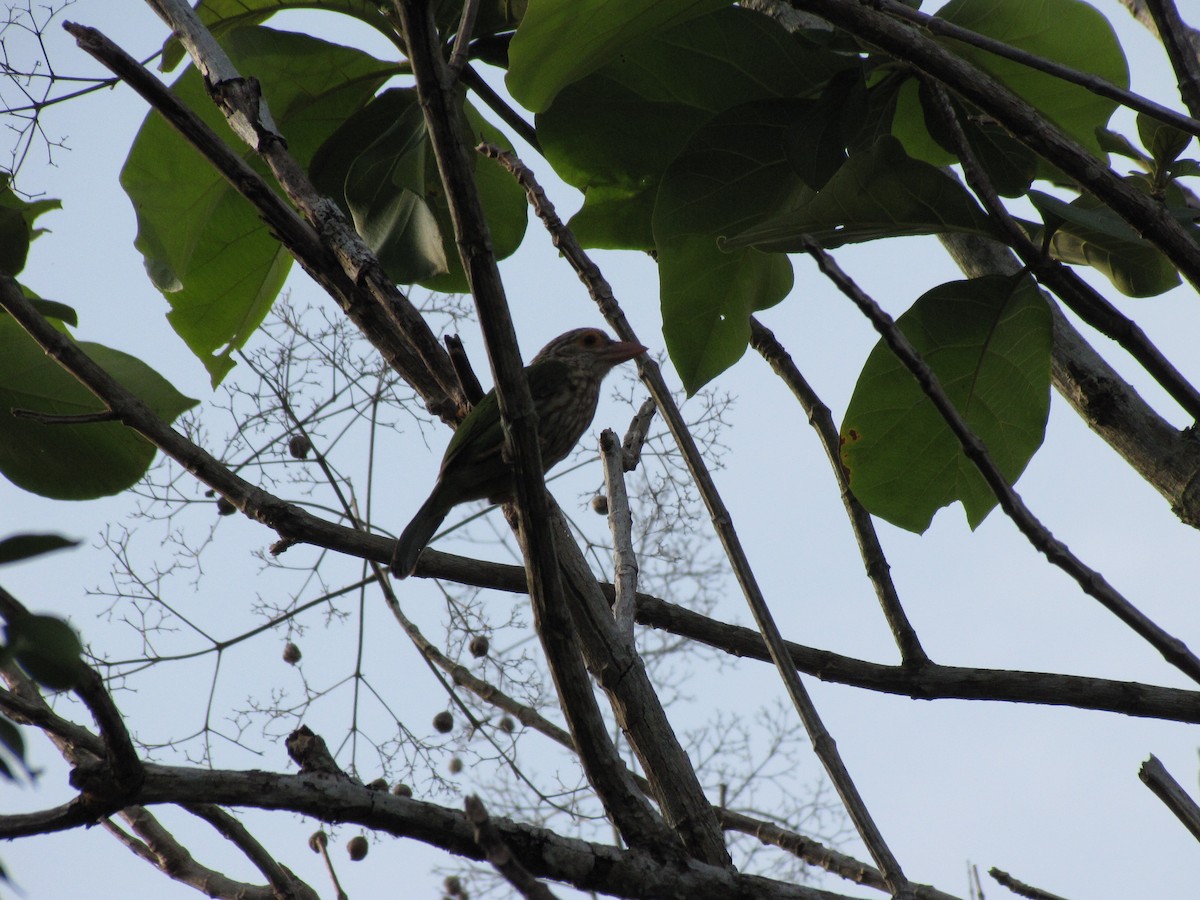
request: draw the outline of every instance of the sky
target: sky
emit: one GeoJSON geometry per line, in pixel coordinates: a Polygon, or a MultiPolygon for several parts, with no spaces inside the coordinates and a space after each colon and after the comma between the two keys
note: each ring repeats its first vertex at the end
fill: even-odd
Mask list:
{"type": "MultiPolygon", "coordinates": [[[[1188,726],[1064,709],[884,696],[803,679],[880,829],[910,878],[965,897],[968,866],[998,867],[1029,883],[1069,898],[1183,897],[1194,894],[1196,843],[1137,778],[1138,767],[1152,752],[1196,796],[1198,739],[1188,726]]],[[[940,663],[1065,672],[1185,687],[1185,680],[1042,558],[997,511],[972,534],[957,506],[941,511],[923,536],[878,525],[900,595],[928,653],[940,663]]],[[[749,354],[715,385],[733,396],[719,485],[785,637],[861,658],[893,663],[896,653],[860,562],[823,454],[798,408],[762,361],[749,354]]],[[[168,328],[165,302],[146,279],[133,242],[136,221],[116,178],[145,106],[120,87],[47,112],[45,126],[66,148],[36,148],[22,172],[24,189],[62,199],[65,207],[38,222],[52,230],[36,242],[22,280],[39,293],[77,306],[82,337],[138,354],[190,396],[210,399],[207,375],[168,328]]],[[[1051,531],[1166,630],[1200,647],[1195,584],[1196,535],[1055,395],[1046,440],[1016,487],[1051,531]]],[[[133,645],[133,636],[89,589],[109,585],[110,560],[96,536],[130,521],[132,501],[125,497],[64,506],[0,485],[0,531],[62,530],[86,542],[81,550],[3,570],[2,583],[32,608],[66,615],[97,648],[117,654],[133,645]]],[[[97,828],[0,846],[0,859],[27,897],[195,897],[137,859],[97,828]]],[[[195,705],[209,695],[233,709],[248,693],[297,688],[298,674],[280,662],[281,634],[229,652],[215,675],[212,659],[177,666],[116,694],[138,735],[151,740],[196,726],[195,705]]],[[[794,294],[764,316],[838,420],[876,335],[808,260],[799,259],[794,294]]],[[[251,554],[271,543],[271,536],[245,520],[220,521],[202,581],[171,580],[172,601],[221,636],[254,619],[251,607],[290,585],[279,573],[262,574],[251,554]]],[[[523,249],[501,265],[526,358],[566,327],[602,323],[578,281],[532,222],[523,249]]],[[[911,238],[836,251],[839,264],[895,315],[931,286],[960,277],[932,238],[911,238]]],[[[396,714],[418,731],[446,701],[380,611],[365,610],[368,659],[396,714]]],[[[684,684],[693,701],[670,711],[680,730],[699,727],[712,713],[743,708],[748,695],[774,705],[781,695],[762,663],[722,667],[697,657],[684,684]]],[[[384,839],[361,864],[338,863],[349,896],[373,896],[402,878],[413,896],[436,896],[442,875],[425,872],[452,861],[413,842],[384,839]]],[[[1128,300],[1097,283],[1187,375],[1200,380],[1195,349],[1200,318],[1194,294],[1183,288],[1151,300],[1128,300]]],[[[401,422],[393,439],[406,468],[381,480],[395,529],[405,522],[431,485],[445,436],[401,422]]],[[[634,254],[597,253],[597,260],[644,343],[663,350],[652,263],[634,254]]],[[[150,55],[166,31],[144,5],[78,0],[66,17],[98,28],[137,56],[150,55]]],[[[1135,90],[1177,106],[1171,75],[1153,40],[1116,2],[1100,1],[1127,50],[1135,90]]],[[[332,896],[318,860],[303,843],[316,824],[277,814],[248,814],[278,856],[325,896],[332,896]]],[[[355,651],[356,630],[312,618],[303,637],[308,679],[334,679],[355,651]]],[[[46,773],[36,790],[0,784],[0,811],[44,808],[70,798],[53,747],[30,736],[30,759],[46,773]]],[[[254,877],[211,833],[182,815],[162,814],[203,861],[254,877]]],[[[257,743],[258,755],[225,744],[216,747],[219,766],[291,770],[280,744],[257,743]]],[[[446,611],[435,586],[406,581],[400,598],[434,637],[446,611]]],[[[1177,409],[1108,341],[1095,344],[1172,422],[1187,424],[1177,409]]],[[[53,27],[46,35],[52,61],[60,73],[91,74],[95,66],[53,27]]],[[[554,491],[571,513],[589,516],[578,496],[598,479],[594,468],[554,491]]],[[[565,218],[580,199],[526,152],[565,218]]],[[[633,408],[607,397],[592,429],[625,427],[633,408]]],[[[337,703],[313,709],[313,728],[330,737],[346,724],[337,703]]],[[[730,580],[715,615],[745,624],[750,619],[730,580]]],[[[316,287],[298,273],[289,282],[294,303],[325,303],[316,287]]],[[[169,529],[162,523],[142,529],[136,546],[150,558],[169,529]]],[[[461,334],[479,371],[485,372],[479,332],[466,325],[461,334]]],[[[487,797],[489,784],[468,770],[456,782],[487,797]]],[[[819,766],[808,756],[794,775],[801,786],[817,777],[819,766]]],[[[855,896],[878,896],[831,878],[820,886],[855,896]]],[[[522,761],[544,759],[534,737],[522,761]]],[[[989,898],[1006,893],[984,882],[989,898]]],[[[214,435],[229,425],[215,416],[214,435]]]]}

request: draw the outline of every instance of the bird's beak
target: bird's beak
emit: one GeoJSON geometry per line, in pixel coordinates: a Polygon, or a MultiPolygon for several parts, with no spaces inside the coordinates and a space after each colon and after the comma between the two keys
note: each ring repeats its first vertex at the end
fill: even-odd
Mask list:
{"type": "Polygon", "coordinates": [[[613,341],[605,351],[605,357],[615,365],[632,359],[648,350],[646,346],[634,341],[613,341]]]}

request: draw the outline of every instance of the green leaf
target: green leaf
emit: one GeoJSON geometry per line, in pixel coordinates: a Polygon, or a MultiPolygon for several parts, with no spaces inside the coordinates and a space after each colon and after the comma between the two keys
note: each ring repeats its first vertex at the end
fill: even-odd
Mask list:
{"type": "Polygon", "coordinates": [[[437,170],[428,143],[424,119],[414,89],[392,89],[382,93],[349,119],[318,149],[309,171],[318,190],[340,201],[354,222],[356,228],[394,281],[409,284],[448,271],[447,257],[437,223],[427,203],[437,179],[437,170]]]}
{"type": "MultiPolygon", "coordinates": [[[[507,258],[519,247],[524,236],[528,220],[528,201],[523,189],[499,163],[475,154],[475,180],[489,228],[493,252],[497,259],[507,258]]],[[[433,188],[437,201],[431,206],[445,241],[445,249],[450,272],[420,281],[422,287],[441,292],[468,292],[469,285],[454,239],[454,231],[448,205],[445,201],[440,183],[433,188]]],[[[485,141],[508,151],[514,147],[503,133],[484,119],[474,107],[464,101],[465,118],[471,133],[470,147],[485,141]]]]}
{"type": "MultiPolygon", "coordinates": [[[[1000,196],[1015,197],[1023,196],[1037,174],[1039,157],[971,105],[950,97],[949,101],[957,121],[978,163],[1000,196]]],[[[958,160],[958,147],[954,136],[936,106],[934,98],[926,83],[920,82],[918,93],[923,119],[930,137],[950,159],[944,163],[932,158],[920,157],[936,165],[947,165],[958,160]]]]}
{"type": "Polygon", "coordinates": [[[1102,202],[1089,195],[1084,195],[1069,203],[1039,191],[1030,191],[1028,197],[1054,231],[1050,246],[1052,255],[1063,262],[1092,266],[1105,275],[1119,291],[1128,296],[1137,297],[1156,296],[1180,284],[1180,275],[1169,259],[1152,244],[1138,236],[1128,224],[1102,202]]]}
{"type": "Polygon", "coordinates": [[[74,327],[78,327],[78,314],[74,308],[66,304],[56,301],[33,297],[30,302],[40,314],[47,318],[56,319],[74,327]]]}
{"type": "MultiPolygon", "coordinates": [[[[25,746],[19,727],[4,715],[0,715],[0,749],[5,752],[0,754],[0,773],[5,778],[11,781],[17,780],[16,775],[3,757],[5,753],[18,763],[26,778],[32,780],[35,774],[27,764],[24,757],[25,746]]],[[[0,870],[0,880],[6,880],[2,870],[0,870]]]]}
{"type": "Polygon", "coordinates": [[[1183,177],[1196,177],[1200,176],[1200,161],[1189,159],[1177,160],[1169,166],[1169,172],[1171,176],[1176,178],[1183,177]]]}
{"type": "Polygon", "coordinates": [[[792,266],[785,257],[744,248],[722,253],[717,244],[721,235],[740,230],[766,211],[793,203],[808,190],[788,162],[788,138],[792,122],[805,105],[800,101],[779,100],[747,104],[724,112],[700,129],[664,174],[652,220],[658,254],[664,335],[671,358],[690,395],[741,357],[749,340],[749,313],[776,304],[791,290],[792,266]]]}
{"type": "MultiPolygon", "coordinates": [[[[1128,88],[1129,76],[1125,56],[1110,23],[1100,12],[1080,0],[951,0],[935,14],[941,18],[1037,55],[1098,76],[1122,88],[1128,88]]],[[[957,41],[939,38],[950,49],[982,68],[1034,106],[1085,147],[1099,154],[1101,149],[1095,134],[1097,128],[1105,127],[1118,104],[1078,86],[957,41]]]]}
{"type": "MultiPolygon", "coordinates": [[[[469,289],[459,258],[449,211],[415,89],[392,89],[382,93],[335,132],[314,157],[310,173],[317,188],[338,200],[394,281],[405,284],[418,283],[445,293],[469,289]]],[[[481,157],[474,157],[475,175],[497,258],[505,258],[519,247],[527,222],[527,203],[521,186],[495,162],[481,157]]],[[[472,145],[481,140],[512,149],[504,135],[484,120],[473,108],[466,104],[467,142],[472,145]]]]}
{"type": "MultiPolygon", "coordinates": [[[[156,113],[150,114],[140,130],[120,177],[137,213],[139,229],[136,245],[143,255],[149,275],[171,304],[169,319],[174,329],[206,366],[215,385],[233,367],[231,356],[258,327],[278,294],[291,265],[291,258],[241,196],[156,113]]],[[[224,35],[224,47],[243,75],[258,77],[277,124],[288,140],[291,153],[303,164],[346,117],[362,106],[394,71],[394,67],[357,51],[305,36],[261,28],[241,28],[224,35]]],[[[199,75],[191,68],[174,84],[173,91],[255,168],[265,172],[255,153],[232,135],[219,111],[208,98],[199,75]]]]}
{"type": "Polygon", "coordinates": [[[1098,129],[1097,134],[1098,143],[1104,152],[1125,157],[1144,165],[1150,162],[1149,157],[1134,145],[1128,138],[1121,134],[1107,129],[1098,129]]]}
{"type": "MultiPolygon", "coordinates": [[[[1028,277],[990,276],[940,285],[924,295],[896,322],[934,372],[966,423],[983,440],[994,462],[1009,481],[1015,482],[1042,441],[1049,407],[1052,322],[1044,300],[1028,277]]],[[[869,357],[858,380],[841,429],[842,459],[850,474],[851,490],[869,511],[904,529],[923,533],[939,508],[961,500],[972,530],[979,525],[996,504],[996,498],[915,379],[881,340],[869,357]]]]}
{"type": "Polygon", "coordinates": [[[650,5],[642,0],[531,0],[509,48],[510,67],[505,81],[515,100],[533,112],[543,112],[565,86],[595,71],[625,50],[632,43],[688,20],[730,5],[730,0],[658,0],[650,5]]]}
{"type": "Polygon", "coordinates": [[[19,561],[63,549],[71,548],[79,545],[80,541],[67,538],[57,534],[45,534],[25,533],[11,536],[0,541],[0,565],[19,561]]]}
{"type": "Polygon", "coordinates": [[[84,671],[81,658],[83,647],[76,632],[62,619],[47,615],[26,614],[8,622],[6,626],[7,645],[13,656],[32,678],[45,686],[55,690],[65,690],[75,687],[84,671]]]}
{"type": "Polygon", "coordinates": [[[899,90],[891,132],[901,143],[906,153],[911,157],[938,167],[948,166],[957,161],[957,155],[938,132],[939,121],[936,116],[927,115],[927,99],[923,84],[917,78],[909,78],[899,90]]]}
{"type": "Polygon", "coordinates": [[[857,60],[829,53],[789,34],[770,18],[740,7],[730,7],[687,22],[626,46],[619,57],[596,72],[564,88],[536,121],[543,151],[563,180],[585,191],[584,208],[569,223],[585,246],[651,249],[650,214],[661,175],[697,128],[721,111],[755,100],[809,95],[841,68],[858,65],[857,60]]]}
{"type": "Polygon", "coordinates": [[[1178,158],[1192,141],[1192,135],[1155,118],[1139,112],[1136,119],[1137,127],[1142,144],[1147,149],[1158,168],[1164,168],[1178,158]]]}
{"type": "Polygon", "coordinates": [[[49,210],[61,208],[61,201],[49,199],[27,202],[17,197],[10,187],[11,176],[8,172],[0,171],[0,271],[15,277],[24,268],[30,243],[43,233],[45,229],[35,229],[32,224],[41,215],[49,210]]]}
{"type": "Polygon", "coordinates": [[[885,135],[869,151],[854,153],[818,194],[802,194],[793,205],[758,222],[724,241],[726,249],[753,246],[760,249],[791,252],[800,250],[806,235],[828,248],[885,237],[956,232],[995,236],[989,218],[959,183],[936,168],[907,156],[896,139],[885,135]]]}
{"type": "Polygon", "coordinates": [[[968,121],[965,128],[967,139],[979,162],[1001,196],[1016,198],[1025,195],[1037,174],[1039,160],[1034,153],[1013,138],[1003,128],[991,123],[976,124],[968,121]]]}
{"type": "MultiPolygon", "coordinates": [[[[133,485],[146,472],[156,452],[153,446],[134,431],[116,422],[81,424],[45,424],[11,415],[13,407],[62,417],[103,411],[103,404],[43,352],[9,316],[0,317],[0,471],[18,487],[52,499],[80,500],[115,494],[133,485]]],[[[198,402],[182,395],[154,370],[128,354],[96,344],[80,343],[80,348],[111,375],[150,406],[164,420],[171,421],[198,402]]]]}

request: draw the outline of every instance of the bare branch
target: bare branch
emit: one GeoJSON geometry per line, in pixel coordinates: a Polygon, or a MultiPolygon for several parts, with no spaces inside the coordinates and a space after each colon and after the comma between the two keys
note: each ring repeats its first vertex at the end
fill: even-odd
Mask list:
{"type": "Polygon", "coordinates": [[[608,503],[608,519],[613,540],[614,580],[616,595],[613,611],[618,630],[632,647],[634,636],[634,626],[638,565],[632,544],[632,519],[622,469],[623,453],[615,432],[605,428],[600,437],[600,452],[603,463],[608,503]]]}
{"type": "Polygon", "coordinates": [[[1064,900],[1064,898],[1024,883],[1000,869],[994,867],[989,870],[989,875],[999,883],[1017,895],[1033,900],[1064,900]]]}
{"type": "Polygon", "coordinates": [[[929,659],[904,611],[894,584],[889,574],[890,568],[870,515],[851,491],[847,474],[840,455],[840,437],[828,408],[815,393],[773,333],[752,316],[751,321],[751,345],[758,351],[796,396],[818,435],[829,460],[869,578],[872,583],[905,665],[919,668],[928,663],[929,659]]]}
{"type": "MultiPolygon", "coordinates": [[[[329,822],[351,823],[399,837],[409,837],[471,859],[484,858],[464,813],[413,799],[398,797],[330,776],[277,774],[263,771],[210,770],[147,764],[147,778],[136,801],[142,805],[212,803],[222,806],[291,811],[329,822]]],[[[684,866],[643,851],[627,850],[560,836],[547,829],[513,823],[504,819],[490,820],[515,857],[533,876],[567,882],[583,890],[648,900],[669,896],[738,900],[849,900],[842,895],[754,876],[692,860],[684,866]]],[[[10,825],[15,817],[0,816],[0,839],[12,836],[10,825]]]]}
{"type": "MultiPolygon", "coordinates": [[[[1176,75],[1180,94],[1193,117],[1200,118],[1200,55],[1188,39],[1188,33],[1192,31],[1183,21],[1173,0],[1145,0],[1146,4],[1176,75]]],[[[1194,129],[1184,129],[1196,134],[1194,129]]]]}
{"type": "MultiPolygon", "coordinates": [[[[564,608],[570,610],[586,648],[596,643],[614,644],[605,628],[613,623],[595,618],[595,583],[574,544],[565,528],[554,528],[548,507],[535,428],[536,419],[480,200],[472,176],[471,161],[457,125],[457,102],[444,66],[429,4],[416,0],[396,0],[422,105],[454,223],[455,237],[476,304],[487,345],[516,484],[516,515],[538,632],[589,778],[630,844],[674,853],[675,839],[667,837],[630,782],[591,755],[610,742],[597,736],[589,740],[576,730],[578,716],[593,718],[594,701],[580,695],[565,667],[579,668],[565,636],[564,608]],[[560,577],[555,541],[573,579],[569,592],[560,577]],[[569,698],[576,697],[586,705],[575,711],[569,698]],[[589,633],[584,630],[585,619],[600,630],[589,633]]],[[[668,822],[691,853],[711,863],[729,863],[720,830],[685,755],[679,746],[635,653],[630,653],[621,679],[604,678],[603,671],[612,667],[613,655],[602,657],[592,652],[588,662],[603,686],[617,686],[618,702],[636,701],[648,715],[623,721],[653,783],[674,788],[655,792],[668,822]]]]}
{"type": "Polygon", "coordinates": [[[1200,840],[1200,807],[1169,773],[1158,758],[1152,754],[1142,765],[1139,770],[1139,777],[1150,789],[1179,819],[1194,837],[1200,840]]]}

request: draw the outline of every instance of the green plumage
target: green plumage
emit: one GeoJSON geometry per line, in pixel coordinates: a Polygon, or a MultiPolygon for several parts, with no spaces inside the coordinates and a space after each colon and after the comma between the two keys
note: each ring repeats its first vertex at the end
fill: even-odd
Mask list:
{"type": "MultiPolygon", "coordinates": [[[[538,436],[544,472],[567,456],[594,418],[603,377],[616,365],[647,350],[636,342],[617,342],[598,329],[585,328],[570,331],[550,342],[524,370],[538,419],[538,436]]],[[[512,470],[503,453],[504,437],[498,402],[494,390],[485,395],[465,417],[447,447],[433,491],[400,536],[391,561],[392,573],[402,579],[413,573],[419,555],[450,510],[460,503],[483,499],[498,503],[509,498],[513,491],[512,470]]]]}

